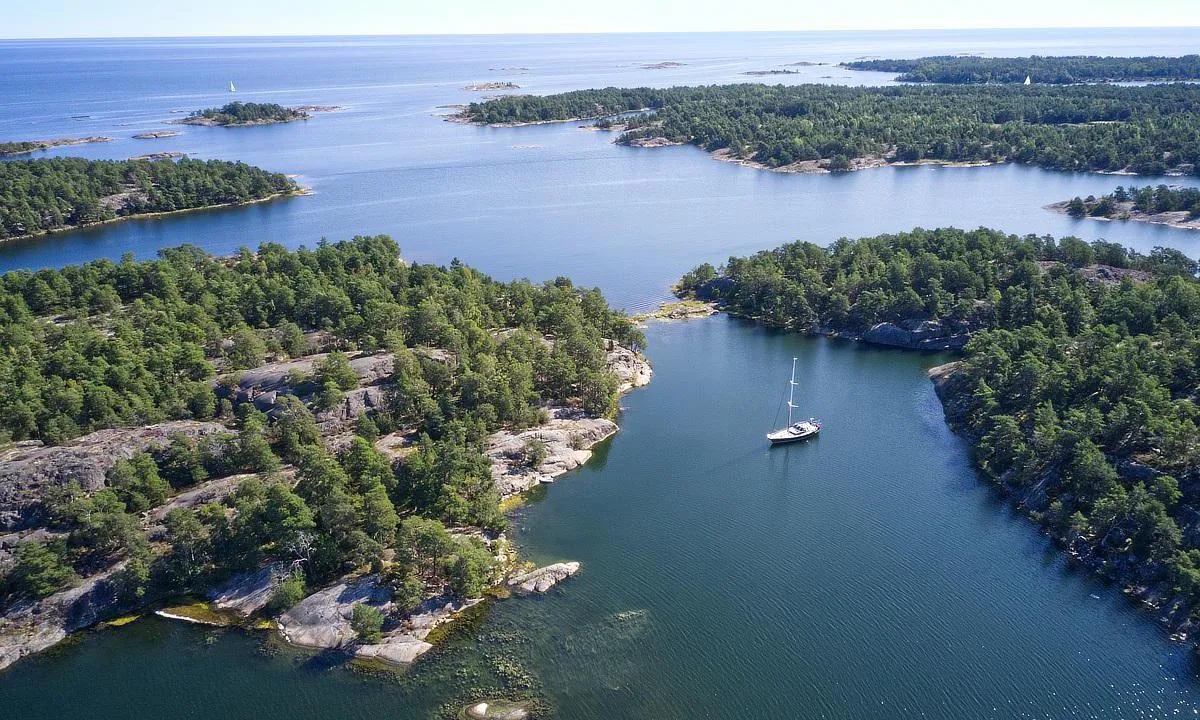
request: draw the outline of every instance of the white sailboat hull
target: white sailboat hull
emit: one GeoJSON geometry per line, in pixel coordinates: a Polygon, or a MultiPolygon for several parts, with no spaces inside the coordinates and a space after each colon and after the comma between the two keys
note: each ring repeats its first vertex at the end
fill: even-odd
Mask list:
{"type": "Polygon", "coordinates": [[[791,443],[809,439],[818,435],[821,429],[821,424],[811,421],[805,421],[777,430],[767,434],[767,438],[773,445],[791,443]]]}

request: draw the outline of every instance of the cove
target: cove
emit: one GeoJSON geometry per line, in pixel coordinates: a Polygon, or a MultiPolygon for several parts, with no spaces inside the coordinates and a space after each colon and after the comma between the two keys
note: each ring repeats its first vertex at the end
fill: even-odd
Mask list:
{"type": "Polygon", "coordinates": [[[589,465],[561,479],[513,516],[512,534],[530,560],[582,560],[583,572],[544,598],[496,603],[482,622],[422,662],[401,682],[366,678],[305,655],[262,655],[262,636],[197,629],[149,619],[120,630],[90,633],[73,646],[13,667],[0,684],[0,703],[18,718],[52,717],[83,709],[97,717],[124,717],[154,708],[163,718],[215,713],[232,717],[252,706],[256,717],[424,717],[470,686],[482,650],[501,639],[507,653],[536,677],[560,718],[802,717],[806,718],[1169,717],[1197,706],[1193,661],[1111,588],[1065,565],[1056,549],[973,472],[965,444],[948,431],[925,371],[947,357],[878,349],[851,342],[778,333],[720,315],[706,320],[651,324],[648,333],[656,380],[623,399],[622,431],[589,465]],[[822,436],[809,444],[770,449],[762,436],[775,414],[792,355],[799,358],[802,408],[826,421],[822,436]]]}

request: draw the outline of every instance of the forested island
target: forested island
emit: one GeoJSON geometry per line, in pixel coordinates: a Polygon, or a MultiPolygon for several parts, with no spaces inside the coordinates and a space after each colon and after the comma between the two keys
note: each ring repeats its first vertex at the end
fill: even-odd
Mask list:
{"type": "Polygon", "coordinates": [[[847,69],[898,73],[897,81],[917,83],[970,84],[996,83],[1021,84],[1027,78],[1037,84],[1059,84],[1154,81],[1162,82],[1200,79],[1200,54],[1178,57],[1145,56],[1139,57],[1061,56],[1042,56],[998,58],[970,56],[936,56],[911,59],[882,59],[858,60],[840,64],[847,69]]]}
{"type": "Polygon", "coordinates": [[[195,111],[185,118],[170,122],[179,124],[224,127],[242,127],[269,124],[275,124],[307,119],[311,117],[308,111],[297,108],[290,108],[274,103],[239,102],[235,101],[218,108],[209,108],[195,111]]]}
{"type": "Polygon", "coordinates": [[[1200,88],[1194,85],[1029,87],[1015,86],[936,86],[850,87],[815,85],[783,86],[742,84],[722,86],[585,90],[541,97],[521,96],[470,104],[458,117],[463,122],[509,125],[594,117],[625,128],[618,142],[635,145],[692,144],[709,151],[719,158],[781,171],[818,172],[860,169],[894,163],[1024,163],[1052,169],[1146,174],[1193,173],[1200,158],[1200,88]],[[613,117],[644,109],[649,112],[613,117]]]}
{"type": "Polygon", "coordinates": [[[1076,197],[1069,201],[1056,203],[1050,206],[1054,210],[1068,214],[1076,218],[1098,218],[1149,222],[1187,229],[1200,229],[1200,188],[1173,187],[1165,185],[1158,186],[1130,187],[1118,186],[1113,193],[1099,197],[1090,196],[1086,198],[1076,197]]]}
{"type": "Polygon", "coordinates": [[[301,192],[296,183],[285,175],[271,172],[239,162],[164,159],[115,161],[74,158],[44,158],[0,163],[0,240],[40,234],[126,218],[256,201],[301,192]]]}
{"type": "MultiPolygon", "coordinates": [[[[645,339],[626,316],[609,308],[599,291],[579,289],[563,278],[541,285],[497,282],[455,261],[448,267],[404,263],[395,242],[381,235],[294,251],[272,244],[222,259],[185,245],[149,262],[98,260],[83,266],[0,275],[0,328],[5,350],[0,359],[0,529],[8,533],[0,550],[0,668],[84,626],[186,594],[209,599],[206,603],[165,608],[165,615],[209,623],[269,621],[287,641],[377,662],[409,663],[437,641],[431,632],[488,593],[537,593],[579,570],[578,562],[529,570],[504,541],[500,498],[579,464],[581,452],[613,432],[617,394],[648,379],[648,368],[635,353],[645,339]]],[[[490,688],[512,699],[526,699],[530,686],[490,688]]]]}
{"type": "Polygon", "coordinates": [[[110,142],[114,138],[102,136],[92,136],[80,138],[63,138],[47,140],[0,142],[0,157],[26,155],[38,151],[56,147],[103,142],[110,142]]]}
{"type": "Polygon", "coordinates": [[[721,269],[705,264],[687,274],[678,285],[680,295],[718,301],[726,311],[767,325],[796,331],[840,334],[904,348],[962,348],[963,360],[932,370],[949,424],[972,441],[976,465],[1083,565],[1118,581],[1177,632],[1190,633],[1200,608],[1200,435],[1197,431],[1200,342],[1200,265],[1175,250],[1159,248],[1145,256],[1109,242],[1033,236],[1017,237],[990,230],[937,229],[834,242],[827,248],[800,241],[747,257],[732,257],[721,269]]]}

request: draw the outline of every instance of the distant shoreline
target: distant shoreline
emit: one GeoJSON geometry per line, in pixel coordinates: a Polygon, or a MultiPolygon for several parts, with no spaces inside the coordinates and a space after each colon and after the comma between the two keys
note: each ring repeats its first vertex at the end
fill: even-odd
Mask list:
{"type": "Polygon", "coordinates": [[[293,191],[277,193],[261,198],[239,202],[222,203],[168,211],[129,214],[110,219],[79,225],[68,225],[33,233],[8,237],[0,240],[0,245],[13,241],[41,238],[61,233],[67,233],[130,220],[148,219],[227,207],[237,207],[267,202],[292,197],[312,195],[314,191],[306,187],[299,187],[293,191]]]}

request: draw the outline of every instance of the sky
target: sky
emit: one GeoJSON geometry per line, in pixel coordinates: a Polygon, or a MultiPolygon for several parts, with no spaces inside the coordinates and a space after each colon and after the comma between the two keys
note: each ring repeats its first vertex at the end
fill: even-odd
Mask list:
{"type": "Polygon", "coordinates": [[[717,31],[722,30],[863,30],[886,29],[1156,26],[1200,26],[1200,0],[1152,0],[1150,13],[1129,0],[853,0],[681,0],[617,2],[565,0],[106,0],[0,0],[0,38],[411,34],[717,31]]]}

